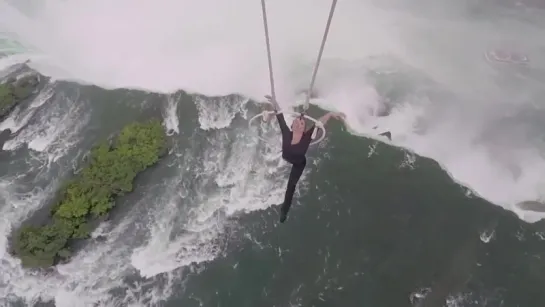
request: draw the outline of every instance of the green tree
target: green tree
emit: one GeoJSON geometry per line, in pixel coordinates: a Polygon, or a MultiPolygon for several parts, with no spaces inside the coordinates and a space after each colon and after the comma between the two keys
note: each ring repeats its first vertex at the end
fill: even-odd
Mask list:
{"type": "Polygon", "coordinates": [[[49,223],[41,227],[29,226],[21,228],[15,236],[14,245],[14,253],[20,257],[25,267],[50,267],[62,259],[68,259],[72,254],[69,248],[70,240],[87,238],[91,230],[89,225],[98,218],[106,214],[114,207],[116,198],[133,190],[133,181],[138,174],[159,161],[166,149],[167,140],[161,122],[157,120],[152,120],[144,123],[133,123],[124,127],[112,143],[106,142],[99,144],[92,149],[88,164],[75,178],[63,185],[59,202],[54,205],[51,211],[52,218],[49,223]]]}

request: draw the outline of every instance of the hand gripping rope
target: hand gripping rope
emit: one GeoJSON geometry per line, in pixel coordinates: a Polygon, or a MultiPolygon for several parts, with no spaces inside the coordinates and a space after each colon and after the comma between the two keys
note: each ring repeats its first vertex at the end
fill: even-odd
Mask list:
{"type": "MultiPolygon", "coordinates": [[[[311,143],[312,146],[320,142],[324,139],[326,132],[325,128],[321,122],[305,114],[309,106],[310,97],[314,84],[321,59],[334,12],[336,6],[337,0],[333,0],[332,3],[329,15],[318,56],[308,90],[306,94],[306,99],[303,108],[303,112],[299,113],[293,112],[280,112],[286,114],[290,114],[298,116],[303,116],[315,123],[316,128],[312,135],[312,139],[316,139],[317,130],[321,129],[322,133],[319,139],[311,143]]],[[[261,0],[262,7],[262,11],[266,43],[268,60],[270,84],[271,88],[271,104],[272,102],[276,111],[280,109],[276,101],[272,63],[272,59],[270,47],[270,43],[267,18],[265,0],[261,0]]],[[[277,112],[265,111],[250,119],[249,126],[251,126],[255,119],[265,116],[268,113],[275,113],[277,112]]],[[[260,137],[259,137],[262,141],[268,141],[260,137]]]]}

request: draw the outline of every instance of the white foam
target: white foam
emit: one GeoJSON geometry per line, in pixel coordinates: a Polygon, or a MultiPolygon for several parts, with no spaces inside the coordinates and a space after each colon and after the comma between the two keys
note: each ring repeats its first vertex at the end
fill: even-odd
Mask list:
{"type": "MultiPolygon", "coordinates": [[[[31,212],[42,205],[47,196],[51,196],[59,186],[57,181],[53,180],[46,190],[36,190],[22,195],[16,192],[17,178],[4,178],[0,183],[1,188],[0,198],[6,202],[1,208],[3,222],[0,225],[0,248],[1,261],[0,288],[0,303],[6,303],[11,299],[21,299],[29,306],[38,301],[54,301],[56,306],[93,306],[97,304],[103,306],[147,306],[149,302],[157,303],[157,298],[153,296],[162,289],[152,289],[151,293],[142,293],[140,286],[145,286],[137,282],[134,288],[130,285],[126,284],[123,278],[131,272],[129,257],[132,249],[130,244],[137,243],[130,240],[125,240],[128,232],[135,233],[127,228],[134,224],[137,215],[133,212],[128,212],[124,220],[107,230],[106,241],[93,241],[73,257],[70,263],[58,265],[56,271],[45,274],[23,270],[20,265],[20,260],[11,256],[7,251],[7,237],[12,227],[16,227],[31,212]],[[126,295],[119,297],[112,297],[110,291],[116,288],[123,289],[126,295]]],[[[40,173],[45,178],[52,176],[45,171],[40,173]]],[[[169,290],[164,290],[168,298],[169,290]]],[[[167,288],[171,287],[170,281],[167,288]]]]}
{"type": "Polygon", "coordinates": [[[486,230],[481,232],[480,237],[481,241],[484,243],[489,243],[492,238],[493,238],[495,234],[495,230],[493,229],[489,229],[491,230],[486,230]]]}
{"type": "MultiPolygon", "coordinates": [[[[483,137],[504,111],[515,113],[531,104],[516,94],[522,92],[529,98],[537,92],[535,79],[527,86],[504,87],[502,72],[481,61],[484,48],[503,40],[510,40],[528,53],[533,65],[544,65],[539,50],[541,28],[508,19],[501,22],[467,22],[460,5],[451,15],[437,3],[432,11],[415,2],[415,8],[407,8],[390,1],[392,8],[386,9],[364,0],[339,1],[317,82],[322,98],[318,105],[347,113],[351,132],[364,135],[376,135],[375,126],[393,131],[393,145],[406,147],[438,160],[455,178],[486,198],[510,209],[515,202],[541,198],[544,162],[537,143],[523,134],[504,134],[508,142],[497,144],[483,137]],[[417,93],[405,98],[385,117],[372,116],[383,107],[372,79],[363,73],[371,67],[394,75],[401,70],[408,81],[425,77],[444,90],[456,94],[456,99],[433,99],[417,93]],[[395,59],[399,64],[387,66],[369,59],[383,56],[395,59]],[[511,170],[519,168],[516,177],[511,170]]],[[[33,52],[0,59],[0,67],[31,58],[35,68],[54,77],[74,79],[107,87],[135,87],[155,91],[170,92],[181,88],[209,95],[240,93],[257,99],[268,92],[268,77],[259,1],[176,0],[12,1],[0,0],[0,30],[33,52]]],[[[9,287],[0,289],[0,298],[16,296],[28,301],[53,300],[60,306],[111,305],[151,305],[168,296],[177,268],[211,259],[221,254],[221,236],[228,224],[227,217],[242,211],[260,210],[281,199],[286,178],[276,152],[269,147],[266,166],[252,167],[250,163],[255,144],[243,138],[233,140],[232,156],[225,156],[228,134],[217,133],[210,141],[211,146],[199,159],[203,161],[203,176],[218,187],[213,193],[198,195],[192,203],[188,191],[176,185],[187,175],[197,175],[188,156],[182,153],[180,175],[167,184],[162,198],[141,200],[155,204],[147,240],[133,243],[122,235],[136,219],[130,213],[122,223],[109,230],[106,243],[94,242],[52,276],[34,275],[21,269],[19,262],[6,254],[6,239],[13,221],[19,221],[42,204],[37,199],[20,197],[8,189],[0,189],[9,198],[2,210],[1,236],[2,256],[0,280],[9,287]],[[133,268],[150,279],[159,274],[169,272],[166,287],[150,286],[144,282],[132,286],[120,285],[133,268]],[[180,198],[186,199],[193,209],[183,221],[180,198]],[[125,297],[111,298],[109,291],[117,287],[124,289],[125,297]],[[180,232],[177,217],[182,219],[185,232],[180,232]],[[144,292],[146,285],[153,290],[144,292]]],[[[268,1],[272,45],[278,93],[282,107],[291,105],[296,91],[307,86],[329,7],[329,0],[268,1]]],[[[228,104],[218,99],[212,102],[198,101],[200,126],[206,130],[228,127],[242,103],[228,104]]],[[[38,130],[62,138],[53,127],[65,121],[59,112],[59,117],[30,129],[7,146],[28,142],[35,151],[56,148],[47,137],[31,142],[38,130]]],[[[177,126],[174,103],[168,103],[165,127],[170,130],[177,126]]],[[[522,218],[535,221],[533,214],[522,218]]]]}
{"type": "MultiPolygon", "coordinates": [[[[51,95],[50,88],[46,87],[42,93],[24,109],[16,112],[17,116],[11,116],[6,125],[19,133],[15,138],[6,143],[8,150],[26,143],[33,150],[28,153],[32,156],[30,161],[24,161],[25,157],[19,157],[18,163],[12,163],[15,172],[18,167],[21,173],[10,175],[0,179],[0,208],[2,219],[0,230],[0,303],[4,304],[13,299],[20,299],[30,304],[42,299],[47,300],[54,299],[59,296],[70,297],[70,281],[67,286],[65,276],[56,274],[44,274],[27,271],[22,269],[18,258],[12,257],[8,252],[8,236],[12,234],[13,228],[19,226],[22,221],[47,202],[58,187],[58,170],[48,167],[67,153],[80,139],[78,134],[87,122],[88,117],[79,113],[81,105],[60,95],[56,95],[55,103],[45,108],[39,108],[50,101],[51,95]],[[33,146],[37,134],[41,136],[48,141],[40,146],[33,146]],[[29,182],[28,174],[24,171],[32,172],[34,180],[29,182]],[[40,182],[47,182],[46,187],[41,187],[40,182]]],[[[79,299],[63,306],[86,306],[88,301],[82,295],[74,297],[79,299]]],[[[63,298],[56,299],[58,307],[63,305],[63,298]]],[[[84,266],[76,261],[76,269],[81,270],[84,266]]],[[[94,302],[100,297],[95,293],[91,293],[94,302]]],[[[65,267],[69,268],[69,265],[59,267],[60,272],[65,267]]]]}
{"type": "MultiPolygon", "coordinates": [[[[6,204],[20,204],[24,199],[24,205],[13,207],[6,205],[0,207],[2,216],[7,219],[0,229],[1,264],[0,285],[0,303],[12,298],[22,299],[27,304],[43,301],[53,301],[58,306],[156,306],[170,297],[174,285],[179,285],[183,278],[178,268],[211,260],[220,255],[226,242],[224,235],[232,216],[238,212],[260,210],[280,201],[287,178],[282,170],[288,165],[281,162],[278,156],[274,157],[272,148],[259,149],[265,153],[257,152],[257,139],[250,136],[256,131],[248,132],[243,129],[229,144],[225,141],[231,138],[226,130],[208,131],[210,137],[194,147],[173,156],[180,158],[171,166],[177,169],[174,176],[164,178],[163,184],[144,186],[143,198],[131,206],[121,222],[101,224],[93,233],[88,245],[74,256],[69,263],[57,266],[57,271],[46,275],[40,273],[36,274],[22,269],[19,260],[7,253],[7,237],[12,226],[16,225],[30,213],[42,205],[47,196],[54,192],[58,186],[57,182],[52,183],[45,192],[29,193],[32,197],[22,198],[14,189],[17,178],[7,178],[0,182],[0,197],[4,198],[6,204]],[[126,282],[125,277],[133,275],[136,271],[146,280],[126,282]],[[258,159],[259,167],[253,169],[249,161],[258,159]],[[118,294],[112,294],[111,290],[119,290],[118,294]],[[263,167],[263,156],[268,167],[263,167]],[[134,227],[142,224],[146,227],[134,227]]],[[[203,127],[229,126],[235,112],[245,113],[245,99],[224,102],[224,108],[208,109],[199,106],[201,113],[199,120],[203,127]]],[[[278,146],[278,125],[263,125],[276,131],[270,134],[272,147],[278,146]]],[[[168,117],[164,119],[165,130],[168,122],[175,122],[179,120],[168,117]]],[[[52,176],[45,167],[40,176],[52,176]]],[[[54,115],[56,108],[52,105],[47,112],[54,115]]],[[[66,111],[76,117],[81,115],[73,111],[66,111]]],[[[76,134],[78,129],[69,129],[69,125],[63,126],[76,134]]],[[[164,113],[169,116],[175,116],[174,112],[164,113]]],[[[207,104],[199,99],[196,104],[207,104]]],[[[33,128],[27,126],[22,131],[33,128]]]]}
{"type": "Polygon", "coordinates": [[[179,95],[169,95],[167,98],[167,104],[164,112],[165,122],[165,126],[168,135],[173,135],[174,133],[179,134],[179,121],[177,115],[177,110],[179,95]]]}
{"type": "MultiPolygon", "coordinates": [[[[339,1],[316,85],[323,95],[322,107],[346,112],[352,133],[375,136],[374,125],[393,131],[393,145],[403,146],[439,161],[456,180],[468,186],[481,196],[508,209],[516,202],[539,199],[544,196],[543,183],[545,161],[536,141],[523,134],[503,136],[516,143],[496,147],[482,135],[493,128],[501,112],[515,113],[520,109],[529,107],[539,91],[539,72],[524,76],[524,82],[506,75],[504,67],[499,70],[483,60],[483,52],[489,47],[510,46],[528,54],[534,69],[544,69],[543,40],[538,39],[543,27],[536,20],[532,22],[503,16],[501,23],[492,17],[485,20],[470,20],[467,3],[418,1],[409,6],[396,1],[378,2],[359,0],[339,1]],[[381,69],[383,74],[404,70],[407,83],[425,77],[431,82],[417,87],[414,98],[401,100],[390,116],[379,118],[369,115],[369,111],[382,107],[373,89],[373,81],[364,76],[364,68],[381,69]],[[455,95],[455,99],[430,98],[417,93],[431,84],[455,95]],[[383,66],[383,58],[393,59],[398,65],[383,66]],[[428,125],[425,132],[415,130],[421,121],[428,125]],[[519,177],[510,175],[513,168],[521,169],[519,177]]],[[[32,51],[25,55],[33,59],[33,66],[46,74],[93,83],[106,87],[132,87],[167,92],[182,89],[212,95],[239,93],[258,99],[268,91],[268,77],[259,1],[239,0],[235,4],[219,0],[185,1],[164,0],[151,2],[126,0],[64,1],[56,0],[23,2],[0,0],[0,30],[32,51]]],[[[273,57],[278,95],[284,107],[291,105],[296,91],[307,86],[330,4],[328,0],[312,1],[308,0],[296,1],[279,0],[268,2],[273,57]]],[[[521,218],[532,222],[542,216],[526,212],[521,218]]],[[[534,126],[540,123],[520,120],[521,125],[534,126]]],[[[225,122],[215,122],[222,128],[231,119],[224,117],[225,122]]]]}
{"type": "Polygon", "coordinates": [[[44,114],[37,114],[38,107],[43,105],[52,97],[52,93],[46,88],[31,104],[28,109],[24,110],[22,114],[12,114],[6,122],[7,128],[13,128],[17,131],[26,124],[26,128],[20,131],[14,138],[7,141],[2,148],[5,150],[13,150],[25,144],[34,151],[47,155],[47,164],[54,162],[65,154],[78,140],[77,134],[88,121],[90,115],[82,113],[82,108],[83,104],[77,99],[72,99],[61,94],[56,96],[54,100],[44,109],[44,114]],[[34,122],[29,122],[33,116],[37,117],[34,122]]]}
{"type": "Polygon", "coordinates": [[[26,61],[29,57],[25,54],[16,54],[14,55],[6,56],[0,58],[0,71],[2,71],[2,73],[8,73],[14,71],[14,65],[19,64],[26,61]],[[13,69],[7,69],[11,67],[13,69]]]}
{"type": "MultiPolygon", "coordinates": [[[[38,95],[31,103],[29,107],[21,112],[17,107],[6,119],[0,123],[0,130],[10,129],[12,133],[16,133],[23,127],[28,124],[30,120],[37,110],[53,96],[53,85],[49,84],[38,95]]],[[[13,142],[6,147],[4,143],[4,150],[14,149],[13,142]],[[8,146],[12,146],[11,148],[8,146]]]]}
{"type": "MultiPolygon", "coordinates": [[[[248,142],[256,140],[245,135],[237,135],[236,139],[231,139],[228,152],[226,147],[228,137],[225,131],[217,131],[206,141],[210,144],[199,158],[203,165],[187,157],[191,152],[186,152],[176,165],[180,169],[179,176],[172,179],[170,184],[165,187],[163,202],[153,213],[152,225],[150,227],[151,234],[147,243],[134,251],[131,260],[132,265],[137,268],[142,276],[150,277],[162,273],[172,271],[177,268],[214,259],[222,253],[222,236],[228,224],[228,218],[241,211],[246,212],[265,209],[280,201],[283,195],[285,175],[278,171],[286,166],[276,158],[276,163],[263,165],[262,153],[256,153],[255,144],[248,142]],[[206,189],[211,180],[218,187],[210,191],[206,189]],[[189,190],[198,194],[196,198],[188,198],[189,190]],[[257,156],[260,164],[258,168],[252,167],[257,156]],[[196,178],[207,178],[195,187],[196,178]]],[[[229,126],[235,113],[245,104],[244,100],[228,104],[223,103],[214,111],[206,109],[214,100],[206,102],[196,97],[196,103],[201,112],[199,123],[206,129],[216,126],[229,126]],[[227,106],[236,111],[225,110],[227,106]]],[[[272,137],[270,143],[277,146],[277,137],[272,137]]]]}

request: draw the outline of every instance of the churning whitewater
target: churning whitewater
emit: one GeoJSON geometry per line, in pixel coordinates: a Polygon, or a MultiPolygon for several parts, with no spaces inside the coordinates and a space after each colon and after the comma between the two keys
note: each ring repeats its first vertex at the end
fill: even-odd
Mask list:
{"type": "MultiPolygon", "coordinates": [[[[53,79],[25,111],[11,115],[0,128],[18,132],[17,137],[4,145],[4,150],[17,150],[25,144],[39,155],[21,159],[20,164],[28,163],[40,184],[28,192],[17,189],[27,176],[5,176],[0,179],[1,197],[9,206],[2,206],[0,284],[0,300],[14,296],[30,302],[53,299],[58,306],[76,306],[95,303],[127,305],[154,304],[169,296],[173,284],[183,278],[173,269],[214,258],[222,253],[221,236],[229,226],[223,215],[262,209],[279,200],[283,192],[283,167],[272,149],[257,147],[251,133],[238,127],[234,143],[227,146],[228,132],[212,130],[230,126],[237,112],[244,112],[246,99],[225,106],[220,99],[197,100],[199,126],[210,133],[184,151],[179,148],[169,162],[170,173],[161,184],[146,186],[138,205],[117,225],[104,225],[93,234],[98,238],[107,233],[106,244],[89,244],[71,263],[59,266],[60,274],[43,277],[25,272],[7,252],[7,237],[14,222],[19,222],[45,203],[60,183],[50,179],[67,173],[82,153],[77,147],[89,148],[91,141],[80,139],[91,115],[89,102],[79,100],[77,95],[51,95],[61,79],[110,88],[130,88],[169,94],[180,89],[210,96],[238,93],[257,100],[269,92],[268,74],[259,0],[144,1],[114,0],[77,1],[73,0],[19,1],[0,0],[0,53],[8,55],[0,59],[0,70],[30,58],[30,66],[53,79]],[[164,273],[158,285],[139,280],[126,284],[121,279],[136,268],[140,276],[151,277],[164,273]],[[195,190],[193,210],[179,213],[177,202],[195,190]],[[256,151],[268,161],[258,169],[247,163],[242,170],[239,162],[256,160],[256,151]],[[123,240],[128,232],[148,238],[145,244],[123,240]],[[150,216],[142,218],[147,202],[162,203],[150,216]],[[126,292],[122,299],[113,299],[110,290],[120,288],[126,292]],[[202,176],[202,182],[193,182],[183,175],[191,172],[202,176]],[[161,240],[182,231],[188,232],[173,241],[161,240]],[[215,181],[219,188],[214,191],[207,190],[207,181],[215,181]],[[150,233],[136,227],[137,223],[146,224],[150,233]],[[57,160],[66,168],[49,166],[57,160]]],[[[520,218],[533,223],[543,217],[543,213],[518,209],[516,203],[545,199],[544,105],[538,103],[545,93],[545,41],[541,39],[545,21],[545,13],[527,10],[523,19],[503,12],[501,6],[491,15],[477,19],[483,7],[469,1],[448,1],[415,0],[409,5],[402,1],[345,0],[338,3],[316,82],[318,98],[311,102],[329,110],[345,112],[351,133],[375,138],[376,128],[393,132],[391,143],[437,160],[453,178],[483,198],[516,213],[520,218]],[[487,62],[483,53],[500,47],[525,54],[531,61],[524,66],[487,62]]],[[[297,105],[298,95],[308,84],[329,9],[330,0],[274,0],[267,3],[277,95],[282,108],[297,105]]],[[[165,126],[169,133],[183,135],[176,105],[177,97],[169,96],[160,102],[165,126]]]]}
{"type": "MultiPolygon", "coordinates": [[[[375,125],[393,131],[393,145],[405,147],[439,162],[455,179],[490,201],[516,212],[526,221],[535,221],[541,217],[535,213],[518,211],[514,205],[518,202],[541,199],[545,192],[544,184],[545,162],[540,132],[542,127],[539,117],[533,118],[528,114],[542,114],[543,110],[536,102],[543,90],[544,61],[543,54],[544,42],[539,37],[544,21],[530,11],[524,21],[508,15],[477,20],[478,5],[467,2],[418,0],[409,6],[396,1],[346,0],[339,3],[326,46],[316,85],[321,99],[313,102],[325,108],[346,113],[352,132],[372,136],[375,125]],[[528,56],[531,62],[526,68],[499,66],[484,60],[484,52],[495,48],[509,48],[528,56]],[[397,80],[412,87],[408,93],[399,92],[397,101],[386,101],[382,95],[384,79],[397,80]],[[377,117],[385,109],[389,110],[387,116],[377,117]],[[507,71],[522,70],[514,76],[507,71]]],[[[155,2],[119,0],[115,1],[1,1],[0,6],[0,31],[26,49],[20,51],[33,61],[30,65],[46,75],[95,84],[108,88],[128,87],[168,93],[180,89],[210,95],[238,93],[257,99],[268,92],[267,67],[259,0],[240,0],[235,4],[213,0],[195,2],[166,0],[155,2]]],[[[284,107],[294,106],[297,93],[307,86],[328,12],[330,1],[282,1],[268,2],[273,60],[280,104],[284,107]]]]}
{"type": "MultiPolygon", "coordinates": [[[[18,154],[9,168],[22,167],[26,173],[2,175],[0,182],[2,204],[0,279],[0,304],[21,301],[29,305],[41,301],[54,301],[56,306],[153,306],[165,301],[185,278],[185,272],[176,269],[216,258],[223,252],[224,238],[231,226],[228,217],[238,213],[264,209],[281,199],[283,189],[282,173],[285,169],[272,149],[279,144],[273,136],[270,147],[258,147],[246,125],[232,131],[213,129],[230,126],[235,114],[243,110],[247,99],[227,99],[197,100],[198,124],[202,130],[188,147],[182,146],[183,141],[174,145],[168,162],[160,167],[161,180],[138,188],[137,195],[124,201],[130,208],[121,221],[102,223],[93,234],[89,244],[68,263],[59,265],[55,273],[41,274],[21,269],[20,260],[8,254],[8,237],[12,229],[32,213],[49,202],[64,177],[76,167],[82,156],[99,137],[95,127],[104,126],[104,111],[112,112],[110,103],[82,100],[80,91],[68,92],[62,83],[51,81],[26,109],[13,113],[4,123],[3,128],[10,128],[18,135],[3,147],[18,154]],[[147,279],[127,281],[135,273],[147,279]],[[257,161],[241,168],[239,161],[257,161]],[[28,155],[20,151],[24,145],[30,149],[28,155]],[[124,295],[116,295],[120,290],[124,295]],[[258,164],[262,167],[251,167],[258,164]]],[[[185,125],[178,123],[179,112],[174,102],[181,98],[177,95],[165,96],[154,104],[160,104],[165,129],[172,134],[185,125]]],[[[124,116],[131,116],[130,108],[146,109],[140,100],[127,102],[124,116]]],[[[115,115],[116,119],[123,121],[123,116],[115,115]]]]}

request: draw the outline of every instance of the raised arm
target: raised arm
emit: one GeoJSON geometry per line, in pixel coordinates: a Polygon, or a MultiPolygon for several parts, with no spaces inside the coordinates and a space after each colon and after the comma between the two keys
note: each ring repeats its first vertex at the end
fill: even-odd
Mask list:
{"type": "Polygon", "coordinates": [[[276,112],[278,112],[280,108],[279,107],[278,103],[273,99],[272,98],[270,95],[265,95],[264,97],[272,104],[275,111],[276,112]]]}
{"type": "MultiPolygon", "coordinates": [[[[279,107],[276,101],[274,101],[270,95],[265,95],[265,97],[272,105],[276,114],[276,117],[278,121],[281,131],[282,135],[286,135],[290,133],[289,127],[288,127],[284,117],[282,113],[279,113],[279,107]]],[[[264,120],[268,120],[268,118],[264,120]]]]}
{"type": "Polygon", "coordinates": [[[290,130],[287,125],[285,119],[283,115],[283,113],[279,113],[277,112],[279,111],[275,110],[277,113],[276,112],[276,117],[278,121],[280,129],[281,129],[282,135],[285,135],[290,133],[290,130]]]}
{"type": "MultiPolygon", "coordinates": [[[[312,124],[304,133],[302,137],[302,142],[308,147],[312,141],[312,135],[313,133],[316,128],[315,124],[312,124]]],[[[336,113],[330,112],[321,117],[318,121],[323,125],[325,125],[331,117],[333,117],[340,120],[344,120],[345,116],[343,113],[336,113]]]]}
{"type": "Polygon", "coordinates": [[[345,116],[343,113],[338,113],[330,112],[319,118],[319,122],[320,121],[324,127],[331,117],[341,120],[344,120],[345,116]]]}

